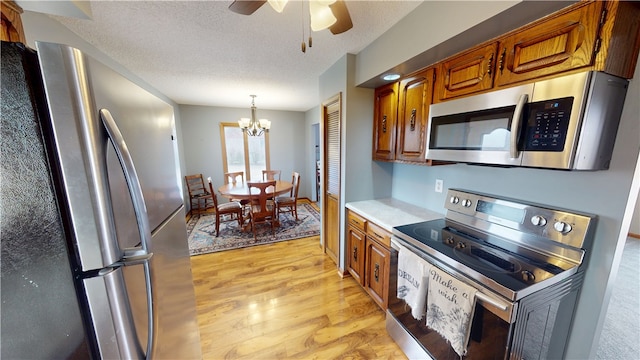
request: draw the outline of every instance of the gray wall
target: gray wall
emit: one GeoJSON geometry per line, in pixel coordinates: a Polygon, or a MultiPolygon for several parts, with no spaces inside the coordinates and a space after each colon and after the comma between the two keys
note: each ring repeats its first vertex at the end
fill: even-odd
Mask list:
{"type": "MultiPolygon", "coordinates": [[[[615,276],[639,188],[632,185],[640,148],[640,128],[639,119],[640,79],[635,79],[630,85],[610,169],[606,171],[588,172],[572,172],[534,169],[485,167],[459,164],[455,165],[428,167],[398,164],[392,166],[390,184],[392,197],[442,213],[446,193],[434,193],[435,179],[443,179],[445,188],[457,187],[597,214],[599,218],[594,241],[588,248],[585,286],[579,298],[576,316],[567,350],[567,357],[571,359],[594,358],[611,290],[610,285],[615,276]]],[[[410,15],[358,55],[358,78],[366,82],[367,76],[377,75],[381,70],[395,67],[399,61],[408,60],[410,54],[406,54],[403,60],[382,54],[386,50],[401,51],[402,46],[417,45],[429,46],[427,42],[412,41],[417,36],[433,37],[439,39],[442,27],[453,27],[454,18],[472,22],[485,17],[480,15],[468,17],[469,12],[481,12],[488,5],[495,5],[490,12],[500,8],[500,4],[481,2],[481,8],[465,2],[438,3],[438,14],[430,13],[431,2],[425,2],[410,15]]],[[[501,26],[504,19],[497,16],[491,20],[497,27],[501,26]]],[[[371,193],[371,198],[381,197],[382,192],[371,193]]],[[[362,155],[361,161],[368,161],[371,157],[362,155]]],[[[471,27],[460,25],[460,30],[471,27]]],[[[361,146],[372,146],[370,142],[361,146]]],[[[636,68],[636,78],[640,72],[636,68]]]]}
{"type": "Polygon", "coordinates": [[[320,139],[315,138],[319,136],[321,116],[320,111],[320,107],[317,106],[304,113],[305,121],[305,159],[307,178],[301,183],[300,187],[306,187],[310,199],[317,202],[316,193],[316,182],[315,178],[316,174],[316,155],[315,148],[316,142],[321,143],[320,139]]]}
{"type": "Polygon", "coordinates": [[[520,2],[521,1],[426,1],[405,17],[357,55],[355,82],[360,84],[382,73],[386,70],[417,56],[425,50],[431,48],[471,27],[520,2]]]}
{"type": "MultiPolygon", "coordinates": [[[[205,178],[210,176],[217,187],[224,183],[222,150],[219,123],[224,122],[237,122],[238,118],[250,116],[249,97],[248,102],[247,108],[233,108],[183,105],[179,105],[182,121],[182,139],[184,143],[184,153],[186,174],[202,173],[205,178]]],[[[308,165],[306,147],[306,135],[308,131],[305,120],[305,113],[289,111],[261,110],[257,105],[258,117],[271,120],[271,129],[269,133],[270,153],[270,164],[272,169],[282,170],[282,179],[290,180],[292,171],[298,171],[301,175],[300,197],[311,197],[311,192],[307,183],[313,175],[308,173],[308,165]]]]}
{"type": "Polygon", "coordinates": [[[634,213],[630,227],[630,233],[632,233],[636,235],[640,235],[640,198],[638,198],[635,205],[634,212],[634,213]]]}

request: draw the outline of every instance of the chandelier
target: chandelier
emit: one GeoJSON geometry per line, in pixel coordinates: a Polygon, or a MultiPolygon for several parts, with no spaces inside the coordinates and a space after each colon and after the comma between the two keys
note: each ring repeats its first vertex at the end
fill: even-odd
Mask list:
{"type": "Polygon", "coordinates": [[[256,114],[256,108],[254,102],[256,95],[249,95],[252,97],[251,112],[251,118],[241,118],[238,122],[240,128],[250,136],[261,136],[265,132],[269,132],[271,124],[270,120],[264,119],[257,119],[256,114]]]}

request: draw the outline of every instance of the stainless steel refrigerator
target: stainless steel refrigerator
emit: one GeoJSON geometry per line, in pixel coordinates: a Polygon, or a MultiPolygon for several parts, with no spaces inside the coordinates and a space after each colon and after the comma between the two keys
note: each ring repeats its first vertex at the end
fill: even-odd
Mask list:
{"type": "Polygon", "coordinates": [[[130,359],[143,358],[166,359],[199,359],[201,353],[187,238],[172,107],[102,63],[71,47],[49,43],[37,43],[35,51],[20,44],[2,42],[0,151],[1,297],[1,358],[6,359],[75,358],[130,359]]]}

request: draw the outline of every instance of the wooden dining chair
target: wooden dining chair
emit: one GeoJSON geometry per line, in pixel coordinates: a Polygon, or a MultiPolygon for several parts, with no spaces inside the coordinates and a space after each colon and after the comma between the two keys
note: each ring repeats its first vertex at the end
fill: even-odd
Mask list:
{"type": "Polygon", "coordinates": [[[205,213],[209,209],[215,208],[214,199],[212,194],[205,186],[202,174],[186,175],[185,180],[189,196],[191,213],[192,215],[196,214],[205,213]]]}
{"type": "Polygon", "coordinates": [[[298,193],[300,182],[300,174],[297,172],[292,172],[292,182],[293,186],[290,192],[289,196],[280,196],[275,198],[276,212],[279,218],[281,213],[286,213],[290,212],[295,218],[298,222],[297,205],[298,193]]]}
{"type": "Polygon", "coordinates": [[[213,201],[215,206],[216,214],[216,237],[220,236],[219,235],[219,230],[221,222],[238,221],[239,227],[242,228],[243,224],[243,208],[241,204],[237,201],[233,201],[226,203],[219,204],[212,183],[211,178],[208,178],[208,182],[209,190],[212,195],[213,201]]]}
{"type": "MultiPolygon", "coordinates": [[[[240,184],[244,183],[244,174],[243,170],[238,172],[228,172],[224,174],[225,182],[225,184],[235,184],[233,185],[240,183],[240,184]]],[[[248,204],[249,202],[248,200],[244,200],[236,199],[231,198],[230,200],[239,202],[240,204],[244,206],[248,204]]]]}
{"type": "Polygon", "coordinates": [[[229,184],[229,183],[233,184],[240,183],[244,183],[244,174],[243,170],[238,172],[228,172],[224,174],[225,176],[225,184],[229,184]]]}
{"type": "Polygon", "coordinates": [[[263,180],[281,180],[281,170],[262,170],[262,176],[263,180]]]}
{"type": "Polygon", "coordinates": [[[276,180],[271,181],[255,182],[248,182],[250,205],[251,203],[251,211],[249,212],[250,222],[254,237],[256,240],[256,225],[262,223],[266,224],[267,223],[271,226],[272,232],[275,238],[275,226],[276,220],[275,205],[271,199],[272,195],[267,193],[267,188],[272,187],[275,189],[276,180]],[[256,190],[258,190],[257,194],[252,193],[256,190]]]}

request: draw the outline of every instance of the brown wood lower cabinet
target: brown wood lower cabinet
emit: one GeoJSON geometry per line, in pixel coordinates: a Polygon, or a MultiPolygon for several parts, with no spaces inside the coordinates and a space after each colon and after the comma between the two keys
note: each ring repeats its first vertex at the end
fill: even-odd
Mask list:
{"type": "Polygon", "coordinates": [[[348,233],[347,238],[347,257],[346,259],[347,269],[354,278],[368,293],[375,302],[384,310],[388,307],[388,282],[390,265],[389,261],[390,255],[390,234],[379,226],[351,210],[347,210],[348,233]]]}
{"type": "Polygon", "coordinates": [[[390,262],[389,264],[390,250],[386,247],[380,244],[367,235],[366,242],[366,258],[365,281],[365,287],[369,294],[378,305],[385,311],[388,306],[388,285],[390,262]]]}
{"type": "Polygon", "coordinates": [[[364,282],[365,278],[364,274],[365,260],[365,236],[366,220],[354,212],[348,210],[347,215],[348,228],[347,243],[347,254],[346,263],[348,271],[360,285],[364,286],[364,282]]]}

